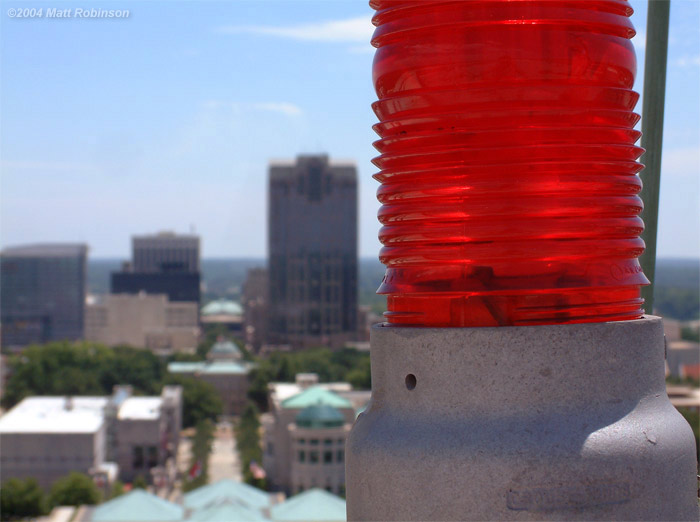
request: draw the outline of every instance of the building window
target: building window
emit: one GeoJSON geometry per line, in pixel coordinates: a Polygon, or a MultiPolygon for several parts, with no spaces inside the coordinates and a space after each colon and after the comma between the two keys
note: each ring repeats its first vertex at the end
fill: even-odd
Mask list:
{"type": "Polygon", "coordinates": [[[299,444],[304,444],[306,443],[306,439],[303,438],[299,438],[298,441],[299,444]]]}
{"type": "Polygon", "coordinates": [[[272,442],[268,442],[267,447],[267,453],[270,455],[274,455],[274,446],[272,442]]]}
{"type": "Polygon", "coordinates": [[[148,468],[152,468],[157,466],[158,464],[158,454],[157,447],[155,446],[149,446],[148,449],[148,468]]]}
{"type": "Polygon", "coordinates": [[[333,444],[333,440],[331,439],[325,439],[324,442],[325,445],[331,445],[333,444]]]}
{"type": "Polygon", "coordinates": [[[324,451],[324,455],[323,459],[324,464],[331,464],[333,461],[333,452],[331,451],[324,451]]]}
{"type": "Polygon", "coordinates": [[[310,463],[318,463],[319,459],[319,455],[318,451],[313,451],[309,452],[309,459],[310,463]]]}
{"type": "Polygon", "coordinates": [[[343,451],[342,449],[337,451],[337,462],[341,463],[342,462],[344,461],[344,449],[343,451]]]}
{"type": "Polygon", "coordinates": [[[304,463],[306,459],[306,452],[302,450],[298,452],[298,460],[300,463],[304,463]]]}
{"type": "Polygon", "coordinates": [[[310,441],[309,441],[311,445],[317,445],[319,444],[319,440],[317,439],[310,439],[310,441]]]}
{"type": "Polygon", "coordinates": [[[144,463],[144,458],[143,447],[139,446],[132,446],[132,467],[138,469],[142,468],[144,463]]]}

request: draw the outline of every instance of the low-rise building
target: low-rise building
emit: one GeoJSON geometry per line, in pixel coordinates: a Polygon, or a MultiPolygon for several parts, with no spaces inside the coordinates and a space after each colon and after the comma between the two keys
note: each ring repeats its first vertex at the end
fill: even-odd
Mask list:
{"type": "Polygon", "coordinates": [[[273,488],[292,494],[315,488],[321,488],[335,494],[343,494],[345,490],[344,455],[345,442],[358,410],[364,407],[370,396],[370,392],[353,390],[349,383],[319,383],[317,374],[297,374],[295,383],[270,383],[269,388],[269,412],[263,415],[261,419],[264,431],[263,442],[263,464],[269,481],[273,488]]]}
{"type": "Polygon", "coordinates": [[[73,471],[130,481],[140,474],[149,481],[154,468],[173,468],[173,458],[176,453],[181,425],[182,389],[178,386],[165,386],[161,397],[133,397],[129,386],[117,386],[111,397],[27,397],[0,418],[0,463],[3,478],[35,478],[41,486],[48,489],[55,480],[73,471]]]}
{"type": "Polygon", "coordinates": [[[248,376],[255,364],[243,361],[240,350],[232,342],[220,339],[210,350],[207,356],[207,361],[199,362],[172,362],[168,364],[168,373],[201,380],[214,386],[218,392],[224,407],[223,415],[237,415],[241,414],[247,402],[248,383],[248,376]]]}
{"type": "Polygon", "coordinates": [[[110,294],[88,302],[85,309],[85,336],[86,340],[102,343],[109,346],[124,345],[146,348],[161,353],[184,352],[193,352],[196,348],[199,334],[197,302],[170,302],[166,294],[146,294],[142,292],[137,294],[110,294]]]}

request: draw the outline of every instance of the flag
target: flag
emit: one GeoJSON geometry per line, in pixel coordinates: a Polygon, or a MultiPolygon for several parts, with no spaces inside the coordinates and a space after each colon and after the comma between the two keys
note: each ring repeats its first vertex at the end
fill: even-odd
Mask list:
{"type": "Polygon", "coordinates": [[[254,460],[250,462],[249,468],[253,476],[253,478],[258,480],[261,479],[265,479],[266,477],[266,473],[264,469],[258,465],[256,461],[255,462],[254,460]]]}
{"type": "Polygon", "coordinates": [[[192,466],[188,474],[190,479],[194,479],[200,476],[202,471],[200,461],[196,461],[192,466]]]}

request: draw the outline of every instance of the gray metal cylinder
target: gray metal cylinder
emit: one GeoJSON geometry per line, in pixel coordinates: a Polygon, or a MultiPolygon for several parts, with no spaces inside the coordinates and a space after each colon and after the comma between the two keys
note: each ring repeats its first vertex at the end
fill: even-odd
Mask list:
{"type": "Polygon", "coordinates": [[[603,323],[491,328],[423,328],[375,326],[371,332],[372,400],[353,426],[347,444],[346,477],[348,520],[655,520],[698,520],[695,443],[690,427],[670,403],[665,391],[663,326],[660,318],[648,316],[640,320],[603,323]]]}

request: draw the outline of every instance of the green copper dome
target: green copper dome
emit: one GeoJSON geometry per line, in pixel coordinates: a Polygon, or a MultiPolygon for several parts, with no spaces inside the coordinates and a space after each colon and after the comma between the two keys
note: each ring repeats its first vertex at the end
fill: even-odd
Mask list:
{"type": "Polygon", "coordinates": [[[205,316],[216,315],[233,315],[235,316],[243,314],[243,310],[240,304],[230,300],[221,299],[210,302],[201,309],[201,315],[205,316]]]}
{"type": "Polygon", "coordinates": [[[345,419],[342,413],[337,409],[331,406],[323,404],[316,404],[303,409],[296,417],[296,422],[297,426],[305,428],[332,428],[341,427],[345,424],[345,419]]]}

